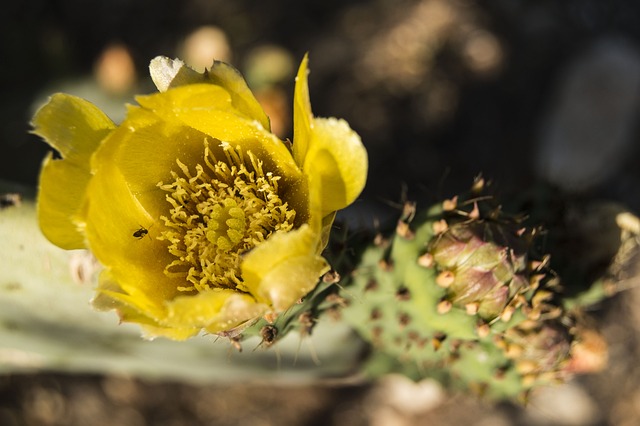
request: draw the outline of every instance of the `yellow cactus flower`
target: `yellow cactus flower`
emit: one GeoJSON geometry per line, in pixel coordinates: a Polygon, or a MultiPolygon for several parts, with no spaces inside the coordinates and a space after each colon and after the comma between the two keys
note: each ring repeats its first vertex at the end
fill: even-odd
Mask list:
{"type": "Polygon", "coordinates": [[[103,265],[94,305],[100,309],[115,309],[123,321],[140,323],[147,337],[162,336],[179,340],[204,332],[226,334],[240,331],[260,317],[273,318],[310,292],[330,266],[321,255],[336,211],[352,203],[364,187],[367,170],[367,155],[358,135],[342,119],[313,117],[310,106],[307,79],[307,59],[305,55],[298,72],[294,96],[294,144],[285,143],[270,132],[269,120],[237,70],[225,63],[216,61],[210,70],[199,74],[180,61],[158,56],[150,64],[150,74],[160,93],[136,97],[138,105],[128,107],[126,120],[117,127],[96,107],[82,99],[58,93],[34,115],[34,131],[59,152],[62,160],[49,155],[44,162],[40,178],[38,213],[41,230],[50,241],[65,249],[89,248],[103,265]]]}

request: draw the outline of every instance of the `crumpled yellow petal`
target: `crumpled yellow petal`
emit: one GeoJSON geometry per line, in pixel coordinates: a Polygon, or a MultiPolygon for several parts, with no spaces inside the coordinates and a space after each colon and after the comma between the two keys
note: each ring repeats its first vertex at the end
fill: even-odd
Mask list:
{"type": "Polygon", "coordinates": [[[319,233],[306,224],[296,230],[285,233],[274,234],[265,242],[255,248],[247,254],[242,263],[242,273],[245,288],[259,301],[272,305],[275,311],[279,312],[291,306],[315,287],[320,276],[327,272],[330,268],[326,260],[317,254],[316,249],[319,243],[319,233]]]}
{"type": "Polygon", "coordinates": [[[215,61],[210,69],[204,73],[199,73],[185,65],[181,60],[160,56],[152,60],[149,68],[152,79],[160,92],[164,92],[172,88],[200,83],[207,83],[219,86],[229,93],[233,107],[248,118],[257,120],[266,130],[270,131],[270,124],[269,119],[251,91],[239,71],[225,62],[215,61]]]}
{"type": "Polygon", "coordinates": [[[235,290],[216,288],[193,295],[180,296],[167,303],[168,311],[166,319],[162,321],[179,328],[205,328],[210,332],[217,332],[231,329],[251,319],[259,318],[267,310],[267,306],[257,303],[254,298],[249,295],[241,293],[235,290]]]}
{"type": "Polygon", "coordinates": [[[364,188],[367,176],[368,160],[366,151],[358,134],[351,129],[346,121],[333,118],[317,118],[312,115],[308,86],[308,55],[304,55],[296,79],[294,98],[294,130],[293,153],[296,162],[307,176],[320,177],[314,184],[321,192],[318,198],[322,200],[321,214],[323,218],[335,211],[342,209],[354,201],[364,188]]]}
{"type": "Polygon", "coordinates": [[[320,198],[322,202],[322,216],[344,208],[353,202],[362,191],[366,183],[368,163],[367,154],[359,136],[351,129],[346,121],[333,118],[314,118],[310,143],[304,160],[303,169],[305,173],[321,181],[320,190],[320,198]]]}
{"type": "Polygon", "coordinates": [[[59,151],[63,159],[55,161],[50,154],[45,160],[39,181],[38,218],[43,234],[53,243],[64,249],[76,249],[85,247],[85,241],[76,218],[83,201],[86,186],[90,178],[89,159],[100,143],[112,130],[115,126],[105,114],[92,104],[84,100],[70,95],[56,94],[42,107],[38,110],[33,119],[34,133],[40,136],[50,145],[59,151]]]}
{"type": "Polygon", "coordinates": [[[118,283],[115,282],[108,270],[101,272],[100,278],[100,282],[97,295],[92,301],[92,305],[96,309],[105,311],[116,310],[121,322],[131,322],[139,324],[142,328],[143,332],[143,337],[151,340],[157,337],[164,337],[176,340],[184,340],[197,334],[202,330],[198,327],[174,327],[171,325],[161,325],[157,319],[166,317],[166,309],[152,317],[141,312],[135,305],[140,302],[137,300],[140,295],[135,292],[133,296],[123,293],[118,283]]]}
{"type": "Polygon", "coordinates": [[[171,300],[166,301],[160,306],[155,305],[155,301],[150,301],[147,294],[134,286],[127,286],[130,293],[123,292],[121,284],[116,282],[111,271],[106,271],[101,274],[99,292],[92,302],[95,309],[106,310],[116,309],[122,321],[139,323],[144,327],[146,339],[161,336],[177,340],[183,340],[198,334],[203,328],[212,333],[230,330],[247,322],[258,318],[269,309],[266,305],[257,303],[252,296],[228,289],[214,289],[196,294],[181,295],[171,300]],[[144,306],[145,301],[152,305],[144,306]]]}
{"type": "Polygon", "coordinates": [[[158,325],[158,319],[166,317],[166,307],[156,305],[149,298],[133,286],[127,285],[129,292],[124,291],[120,282],[118,282],[118,278],[111,269],[106,269],[100,272],[98,287],[96,296],[91,301],[94,308],[105,311],[116,309],[122,321],[131,321],[156,326],[158,325]]]}
{"type": "Polygon", "coordinates": [[[113,276],[110,270],[104,270],[100,275],[99,285],[97,294],[92,301],[92,305],[96,309],[105,311],[116,310],[121,321],[137,323],[143,328],[143,337],[150,340],[160,336],[176,340],[184,340],[197,334],[202,330],[198,327],[174,327],[169,324],[162,325],[158,322],[166,317],[167,311],[166,306],[159,307],[154,306],[149,309],[140,309],[141,300],[146,300],[146,296],[134,288],[131,288],[132,294],[125,294],[119,284],[113,276]]]}

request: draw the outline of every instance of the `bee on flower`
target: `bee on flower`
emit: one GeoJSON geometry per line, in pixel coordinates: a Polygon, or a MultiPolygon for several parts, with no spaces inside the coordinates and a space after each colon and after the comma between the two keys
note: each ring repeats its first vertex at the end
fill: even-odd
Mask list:
{"type": "Polygon", "coordinates": [[[116,126],[103,112],[85,100],[66,94],[55,94],[33,117],[34,132],[60,153],[61,160],[49,155],[44,161],[39,182],[38,217],[43,234],[53,243],[65,249],[89,248],[103,266],[93,306],[99,309],[115,309],[123,321],[139,323],[148,338],[160,336],[180,340],[205,332],[227,335],[238,332],[261,317],[274,318],[309,293],[330,267],[322,255],[336,211],[350,205],[365,187],[368,157],[359,137],[344,120],[314,117],[311,111],[307,80],[308,68],[306,55],[298,71],[294,96],[293,145],[278,139],[270,130],[269,120],[239,72],[228,64],[216,61],[205,73],[198,73],[179,61],[160,56],[151,61],[150,74],[160,92],[135,98],[138,105],[128,107],[126,119],[116,126]]]}

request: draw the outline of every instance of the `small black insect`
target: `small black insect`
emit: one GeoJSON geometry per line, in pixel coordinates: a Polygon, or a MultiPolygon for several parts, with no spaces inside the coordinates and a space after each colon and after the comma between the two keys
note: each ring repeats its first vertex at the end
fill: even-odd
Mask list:
{"type": "Polygon", "coordinates": [[[147,228],[141,227],[141,228],[134,232],[132,236],[135,238],[140,239],[144,238],[148,233],[149,232],[147,228]]]}

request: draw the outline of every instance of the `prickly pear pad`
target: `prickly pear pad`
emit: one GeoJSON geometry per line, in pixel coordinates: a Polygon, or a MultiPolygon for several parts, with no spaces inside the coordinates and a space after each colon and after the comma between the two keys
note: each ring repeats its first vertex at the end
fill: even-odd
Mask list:
{"type": "Polygon", "coordinates": [[[525,228],[521,219],[504,214],[493,198],[484,193],[484,181],[478,180],[468,196],[455,197],[418,212],[414,204],[407,203],[392,236],[376,238],[377,244],[366,249],[357,268],[342,292],[348,306],[342,312],[343,316],[374,349],[369,372],[376,376],[385,371],[400,371],[414,378],[435,377],[454,388],[471,389],[490,398],[524,398],[534,386],[562,381],[567,375],[565,370],[574,338],[573,321],[555,301],[559,287],[557,278],[548,269],[548,257],[536,255],[536,229],[525,228]]]}

